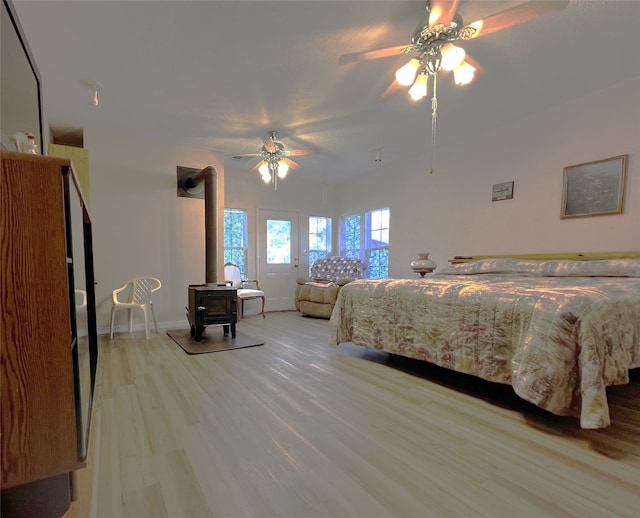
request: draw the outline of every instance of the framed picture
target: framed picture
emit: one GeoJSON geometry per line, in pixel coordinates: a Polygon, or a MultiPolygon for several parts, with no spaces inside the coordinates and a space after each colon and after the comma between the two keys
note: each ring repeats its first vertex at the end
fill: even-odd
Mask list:
{"type": "Polygon", "coordinates": [[[492,185],[492,201],[497,201],[509,199],[513,199],[513,192],[514,182],[510,181],[492,185]]]}
{"type": "Polygon", "coordinates": [[[622,155],[606,159],[565,167],[563,171],[563,185],[561,219],[569,218],[623,213],[624,194],[626,167],[628,155],[622,155]]]}

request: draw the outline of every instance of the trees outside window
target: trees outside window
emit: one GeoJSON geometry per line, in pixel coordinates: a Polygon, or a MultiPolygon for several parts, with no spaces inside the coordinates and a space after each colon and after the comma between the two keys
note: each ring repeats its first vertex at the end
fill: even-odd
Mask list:
{"type": "Polygon", "coordinates": [[[372,211],[366,213],[365,222],[365,261],[368,267],[367,269],[369,278],[380,278],[388,276],[388,255],[389,243],[390,221],[390,212],[388,208],[385,208],[372,211]]]}
{"type": "Polygon", "coordinates": [[[349,215],[341,217],[340,234],[340,255],[346,257],[357,259],[361,259],[361,217],[359,213],[354,215],[349,215]]]}
{"type": "Polygon", "coordinates": [[[243,276],[246,275],[247,259],[247,250],[248,246],[247,239],[247,211],[243,209],[225,208],[224,211],[224,263],[231,262],[237,265],[240,269],[243,276]]]}
{"type": "Polygon", "coordinates": [[[268,219],[266,223],[267,230],[267,241],[266,260],[267,264],[291,264],[292,260],[291,253],[291,222],[286,220],[278,220],[268,219]]]}
{"type": "Polygon", "coordinates": [[[309,267],[311,267],[316,260],[323,258],[329,257],[331,253],[331,229],[332,223],[331,218],[316,216],[309,216],[309,267]]]}
{"type": "Polygon", "coordinates": [[[387,207],[365,213],[364,218],[359,214],[348,215],[341,218],[340,231],[340,256],[362,259],[367,265],[366,276],[370,278],[388,277],[388,257],[390,226],[390,211],[387,207]]]}

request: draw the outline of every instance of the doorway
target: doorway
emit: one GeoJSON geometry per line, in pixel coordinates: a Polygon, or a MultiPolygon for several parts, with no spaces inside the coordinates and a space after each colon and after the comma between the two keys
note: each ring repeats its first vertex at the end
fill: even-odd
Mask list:
{"type": "Polygon", "coordinates": [[[258,209],[258,273],[261,288],[265,293],[265,306],[268,311],[286,311],[295,309],[294,297],[296,284],[296,279],[299,275],[299,265],[298,254],[299,250],[298,237],[298,212],[293,212],[258,209]]]}

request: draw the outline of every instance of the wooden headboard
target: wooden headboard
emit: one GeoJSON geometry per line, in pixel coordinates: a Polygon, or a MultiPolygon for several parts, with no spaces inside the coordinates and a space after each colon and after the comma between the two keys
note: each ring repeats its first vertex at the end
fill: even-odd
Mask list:
{"type": "Polygon", "coordinates": [[[596,252],[574,253],[554,253],[532,254],[517,254],[495,255],[454,256],[448,263],[455,264],[464,263],[483,259],[506,258],[537,260],[572,260],[581,261],[630,258],[633,259],[640,259],[640,251],[630,251],[626,252],[596,252]]]}

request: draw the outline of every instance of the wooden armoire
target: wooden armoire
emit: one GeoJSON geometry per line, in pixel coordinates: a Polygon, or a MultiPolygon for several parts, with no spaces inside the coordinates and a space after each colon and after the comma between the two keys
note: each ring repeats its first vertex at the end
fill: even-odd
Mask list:
{"type": "Polygon", "coordinates": [[[1,404],[1,448],[2,516],[62,516],[70,496],[58,494],[70,484],[70,474],[85,465],[97,360],[97,339],[91,220],[78,183],[69,160],[35,155],[3,152],[0,185],[0,245],[1,259],[0,292],[1,404]]]}

